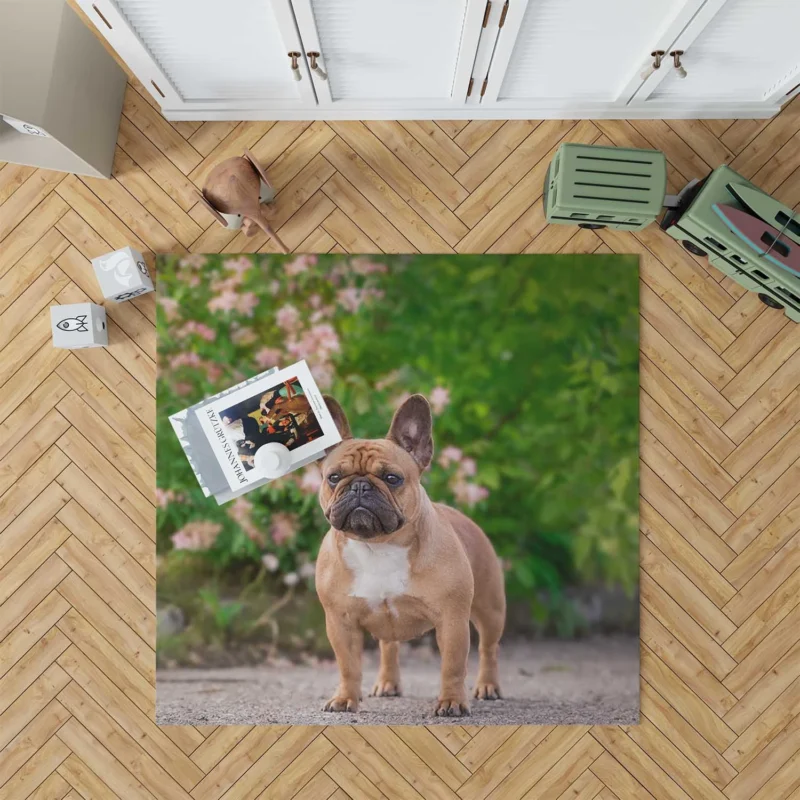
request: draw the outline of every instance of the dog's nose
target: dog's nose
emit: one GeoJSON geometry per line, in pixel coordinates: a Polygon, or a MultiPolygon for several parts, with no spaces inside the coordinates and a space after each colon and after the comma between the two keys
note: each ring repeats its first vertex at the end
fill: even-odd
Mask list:
{"type": "Polygon", "coordinates": [[[354,479],[350,484],[349,491],[355,493],[360,497],[365,493],[373,490],[371,482],[366,477],[360,477],[354,479]]]}

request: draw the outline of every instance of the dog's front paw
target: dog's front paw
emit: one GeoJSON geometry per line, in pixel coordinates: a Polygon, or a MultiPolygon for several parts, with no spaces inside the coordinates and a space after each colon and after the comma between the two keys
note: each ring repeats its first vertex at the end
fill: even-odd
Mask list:
{"type": "Polygon", "coordinates": [[[473,694],[474,697],[480,700],[493,700],[502,699],[502,694],[499,685],[490,681],[486,682],[479,681],[476,685],[473,694]]]}
{"type": "Polygon", "coordinates": [[[453,717],[470,716],[470,711],[469,705],[466,699],[452,698],[440,698],[437,702],[435,712],[436,716],[449,716],[453,717]]]}
{"type": "Polygon", "coordinates": [[[370,696],[377,697],[386,697],[401,696],[401,691],[399,682],[382,680],[378,679],[374,685],[370,693],[370,696]]]}
{"type": "Polygon", "coordinates": [[[354,713],[358,711],[359,701],[357,698],[344,696],[337,693],[337,694],[324,704],[323,711],[328,712],[349,712],[354,713]]]}

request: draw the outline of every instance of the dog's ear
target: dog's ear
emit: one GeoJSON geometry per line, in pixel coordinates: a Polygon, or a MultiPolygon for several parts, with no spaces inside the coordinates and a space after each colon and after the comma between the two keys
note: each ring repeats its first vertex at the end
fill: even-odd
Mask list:
{"type": "Polygon", "coordinates": [[[424,396],[417,394],[408,398],[396,411],[386,438],[394,442],[410,453],[422,471],[430,465],[433,454],[432,423],[432,415],[430,405],[424,396]]]}
{"type": "Polygon", "coordinates": [[[323,395],[324,400],[334,422],[343,440],[349,439],[353,438],[349,422],[345,413],[340,404],[332,397],[327,395],[323,395]]]}

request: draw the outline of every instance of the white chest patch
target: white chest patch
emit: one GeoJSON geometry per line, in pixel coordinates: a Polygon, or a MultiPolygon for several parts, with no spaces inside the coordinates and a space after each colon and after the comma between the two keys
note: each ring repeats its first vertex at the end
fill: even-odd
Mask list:
{"type": "Polygon", "coordinates": [[[405,593],[409,583],[409,569],[408,548],[385,543],[369,543],[348,539],[343,548],[343,559],[353,574],[353,581],[349,596],[364,598],[373,608],[386,601],[405,593]]]}

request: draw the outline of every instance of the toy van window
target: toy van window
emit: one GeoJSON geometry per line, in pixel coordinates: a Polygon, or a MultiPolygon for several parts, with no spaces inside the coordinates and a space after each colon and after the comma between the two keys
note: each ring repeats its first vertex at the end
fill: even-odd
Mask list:
{"type": "Polygon", "coordinates": [[[575,212],[570,215],[573,218],[584,218],[588,217],[588,213],[581,213],[575,212]]]}
{"type": "Polygon", "coordinates": [[[721,243],[712,237],[705,237],[705,241],[718,249],[718,250],[723,251],[727,250],[726,246],[721,243]]]}
{"type": "Polygon", "coordinates": [[[613,220],[613,216],[609,215],[598,215],[597,219],[601,220],[605,220],[607,221],[609,220],[613,220]]]}
{"type": "Polygon", "coordinates": [[[776,290],[789,299],[798,304],[800,304],[800,298],[791,292],[779,286],[776,290]]]}
{"type": "Polygon", "coordinates": [[[776,216],[776,222],[781,228],[785,228],[790,232],[796,235],[800,236],[800,221],[794,218],[790,219],[789,215],[784,212],[778,212],[776,216]]]}
{"type": "Polygon", "coordinates": [[[761,241],[766,244],[777,254],[785,258],[788,257],[790,250],[789,246],[785,242],[777,240],[775,237],[768,232],[764,232],[761,237],[761,241]]]}
{"type": "Polygon", "coordinates": [[[735,254],[731,254],[730,259],[740,264],[745,265],[748,263],[746,260],[739,256],[735,254]]]}
{"type": "Polygon", "coordinates": [[[764,280],[768,280],[769,278],[770,277],[761,271],[756,269],[754,270],[753,271],[753,275],[758,278],[764,280]]]}

